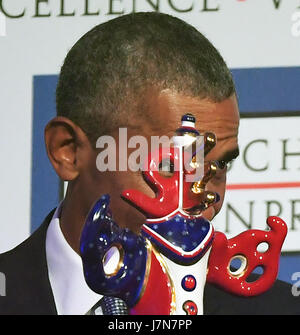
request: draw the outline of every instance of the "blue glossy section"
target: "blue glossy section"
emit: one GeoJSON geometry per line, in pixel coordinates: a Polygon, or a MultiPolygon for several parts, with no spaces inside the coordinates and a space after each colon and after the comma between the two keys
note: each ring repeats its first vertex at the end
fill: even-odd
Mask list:
{"type": "Polygon", "coordinates": [[[211,224],[206,220],[202,217],[190,219],[177,214],[177,215],[173,217],[168,220],[155,224],[147,224],[147,226],[167,240],[173,245],[180,248],[185,252],[189,252],[193,250],[198,247],[207,235],[210,229],[211,224]]]}
{"type": "MultiPolygon", "coordinates": [[[[201,244],[208,234],[211,226],[210,222],[202,217],[196,217],[192,219],[184,217],[179,213],[167,220],[157,223],[152,224],[146,223],[147,226],[175,247],[177,247],[184,252],[190,252],[196,249],[201,244]]],[[[179,255],[159,241],[155,236],[149,235],[144,229],[142,232],[144,236],[148,238],[162,253],[173,261],[182,264],[190,264],[200,259],[204,252],[202,251],[194,257],[186,257],[183,255],[179,255]]]]}
{"type": "Polygon", "coordinates": [[[125,301],[129,307],[135,305],[142,289],[146,270],[147,254],[146,242],[144,238],[136,235],[128,229],[121,229],[113,220],[109,208],[110,199],[108,195],[103,195],[95,204],[89,214],[82,232],[80,244],[80,251],[82,259],[85,279],[90,288],[97,293],[104,295],[117,297],[125,301]],[[118,247],[120,251],[120,266],[115,273],[108,275],[105,273],[103,263],[105,254],[114,246],[118,247]]]}
{"type": "Polygon", "coordinates": [[[184,114],[181,119],[181,121],[186,121],[195,123],[196,121],[195,117],[193,115],[189,114],[184,114]]]}
{"type": "Polygon", "coordinates": [[[182,279],[181,284],[182,288],[186,291],[190,292],[194,290],[195,289],[197,284],[196,279],[193,275],[187,275],[182,279]]]}

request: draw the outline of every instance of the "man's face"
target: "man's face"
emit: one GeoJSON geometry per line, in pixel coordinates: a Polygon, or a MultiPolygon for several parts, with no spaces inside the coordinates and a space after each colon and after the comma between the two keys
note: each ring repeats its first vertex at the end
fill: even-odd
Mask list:
{"type": "MultiPolygon", "coordinates": [[[[219,103],[215,103],[208,100],[202,100],[175,93],[169,90],[158,92],[150,92],[145,98],[144,111],[139,118],[134,118],[128,122],[128,138],[135,135],[143,135],[150,142],[151,136],[159,136],[166,135],[171,138],[176,130],[180,125],[181,116],[189,112],[196,117],[196,127],[201,133],[210,132],[216,133],[217,145],[205,156],[205,161],[222,161],[229,162],[238,155],[238,142],[239,112],[236,97],[233,96],[219,103]]],[[[92,203],[101,195],[107,193],[111,195],[111,208],[114,219],[119,225],[128,227],[138,232],[144,222],[145,217],[129,204],[120,198],[120,194],[126,189],[136,189],[152,197],[156,196],[144,180],[141,172],[126,171],[106,172],[99,172],[95,167],[95,156],[92,156],[84,177],[84,192],[92,203]]],[[[216,192],[220,195],[220,201],[203,212],[204,217],[211,221],[220,210],[224,200],[226,181],[226,167],[214,176],[206,185],[206,190],[216,192]]],[[[119,148],[118,131],[114,135],[119,148]]],[[[128,157],[133,150],[128,149],[128,157]]]]}

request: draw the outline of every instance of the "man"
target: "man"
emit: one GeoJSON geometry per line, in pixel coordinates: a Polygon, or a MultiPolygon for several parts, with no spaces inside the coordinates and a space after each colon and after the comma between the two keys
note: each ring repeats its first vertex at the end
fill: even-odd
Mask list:
{"type": "MultiPolygon", "coordinates": [[[[85,219],[93,203],[103,194],[111,194],[111,209],[115,220],[121,227],[128,227],[138,233],[144,221],[144,216],[120,198],[120,193],[125,189],[134,188],[153,195],[139,172],[125,171],[113,171],[99,172],[96,166],[96,160],[100,150],[96,148],[97,137],[104,135],[114,136],[119,149],[119,128],[127,127],[128,136],[143,135],[149,140],[151,136],[172,135],[182,115],[188,113],[195,115],[200,132],[213,131],[217,138],[217,146],[207,155],[206,160],[216,160],[228,163],[238,155],[237,139],[239,122],[238,106],[231,74],[219,53],[204,36],[191,26],[166,14],[152,13],[139,13],[123,16],[97,26],[81,38],[68,53],[61,71],[57,91],[57,117],[49,122],[45,130],[45,141],[49,158],[56,172],[61,179],[69,182],[65,198],[54,214],[50,213],[43,224],[31,237],[16,248],[0,256],[0,271],[6,274],[7,296],[0,299],[0,311],[4,314],[86,314],[101,297],[89,289],[84,281],[79,253],[79,240],[85,219]]],[[[204,314],[264,314],[299,313],[299,301],[291,295],[289,286],[278,282],[270,291],[259,297],[245,299],[233,296],[208,284],[205,289],[204,314]]],[[[207,189],[219,194],[221,200],[202,213],[210,221],[220,211],[224,197],[226,178],[226,167],[207,183],[207,189]]]]}

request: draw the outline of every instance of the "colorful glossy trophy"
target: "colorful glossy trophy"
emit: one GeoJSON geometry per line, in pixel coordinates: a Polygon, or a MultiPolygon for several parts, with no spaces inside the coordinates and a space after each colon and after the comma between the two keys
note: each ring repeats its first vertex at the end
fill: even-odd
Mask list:
{"type": "Polygon", "coordinates": [[[280,251],[287,232],[287,225],[278,217],[268,217],[267,223],[271,230],[266,231],[256,230],[248,230],[229,240],[220,232],[215,232],[212,224],[202,216],[202,212],[219,200],[219,195],[206,190],[206,184],[222,166],[217,162],[205,162],[204,158],[217,142],[213,133],[206,133],[202,137],[195,128],[195,118],[189,114],[182,116],[182,126],[176,130],[172,148],[162,148],[150,154],[143,170],[144,180],[155,192],[155,198],[151,198],[136,190],[125,190],[121,196],[146,215],[146,219],[139,236],[127,229],[121,229],[113,220],[112,214],[109,209],[110,195],[103,195],[95,204],[89,214],[82,232],[80,248],[86,282],[92,290],[102,295],[116,297],[124,301],[128,305],[129,314],[176,315],[186,314],[191,315],[203,314],[203,291],[206,280],[234,294],[248,296],[260,294],[270,288],[277,276],[280,251]],[[249,280],[249,275],[258,267],[263,268],[263,274],[256,280],[249,280]],[[242,264],[236,269],[231,268],[232,260],[238,258],[242,264]],[[265,252],[258,252],[258,246],[263,242],[269,246],[265,252]],[[161,173],[167,164],[169,174],[161,173]]]}

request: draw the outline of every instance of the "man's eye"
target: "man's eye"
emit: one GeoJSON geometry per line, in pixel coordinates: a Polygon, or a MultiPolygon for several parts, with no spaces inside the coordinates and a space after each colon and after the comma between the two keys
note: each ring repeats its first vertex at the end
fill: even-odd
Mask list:
{"type": "Polygon", "coordinates": [[[228,162],[227,162],[223,160],[219,160],[218,162],[217,160],[218,167],[223,170],[224,169],[227,167],[228,162]]]}

